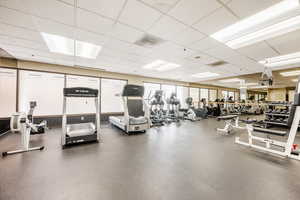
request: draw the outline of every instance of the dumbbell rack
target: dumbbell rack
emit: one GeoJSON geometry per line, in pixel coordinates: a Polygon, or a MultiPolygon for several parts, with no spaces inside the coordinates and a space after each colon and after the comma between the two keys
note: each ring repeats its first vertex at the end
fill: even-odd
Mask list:
{"type": "Polygon", "coordinates": [[[278,103],[272,102],[274,103],[269,103],[265,105],[267,105],[267,109],[265,112],[265,118],[264,123],[268,126],[274,125],[281,126],[287,126],[287,121],[289,117],[289,113],[291,105],[292,104],[282,102],[278,103]],[[279,111],[280,108],[280,112],[276,112],[277,109],[279,111]],[[283,110],[286,110],[286,112],[281,111],[283,110]],[[272,110],[272,112],[269,111],[272,110]]]}

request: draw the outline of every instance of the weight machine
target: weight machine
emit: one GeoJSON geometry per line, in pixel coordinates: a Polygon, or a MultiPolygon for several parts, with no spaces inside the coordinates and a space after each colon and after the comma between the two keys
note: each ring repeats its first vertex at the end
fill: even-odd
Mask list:
{"type": "Polygon", "coordinates": [[[299,125],[300,119],[300,80],[299,80],[296,88],[296,92],[294,100],[294,104],[292,105],[288,121],[288,125],[290,128],[289,132],[254,127],[250,124],[247,124],[248,140],[247,142],[241,141],[239,136],[235,138],[235,143],[256,149],[269,153],[294,159],[300,160],[300,153],[296,149],[298,145],[294,144],[295,139],[299,125]],[[254,133],[255,132],[265,133],[269,135],[275,135],[284,136],[288,133],[288,138],[286,142],[274,140],[269,137],[263,137],[255,136],[254,133]]]}
{"type": "Polygon", "coordinates": [[[222,128],[217,128],[217,131],[220,132],[225,133],[227,135],[231,133],[235,128],[238,129],[246,129],[246,127],[241,127],[239,124],[239,116],[237,115],[228,115],[224,116],[221,116],[217,117],[217,119],[218,121],[223,120],[225,121],[225,127],[221,129],[222,128]]]}

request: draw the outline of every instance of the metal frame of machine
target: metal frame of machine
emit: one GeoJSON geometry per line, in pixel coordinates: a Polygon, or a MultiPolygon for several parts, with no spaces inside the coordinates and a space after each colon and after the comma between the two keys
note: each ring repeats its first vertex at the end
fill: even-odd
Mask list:
{"type": "Polygon", "coordinates": [[[63,107],[62,130],[61,140],[61,144],[63,148],[67,145],[90,142],[98,142],[100,139],[100,114],[99,107],[100,109],[99,100],[99,91],[96,89],[81,87],[75,87],[71,88],[64,88],[63,92],[64,94],[63,107]],[[67,124],[67,115],[66,111],[67,107],[67,98],[95,98],[95,106],[96,110],[95,115],[95,124],[91,122],[87,123],[71,124],[67,124]]]}
{"type": "Polygon", "coordinates": [[[217,131],[222,132],[226,134],[230,134],[234,129],[234,128],[239,129],[246,129],[246,127],[241,127],[239,124],[239,116],[237,115],[226,115],[228,116],[223,116],[217,117],[217,120],[224,120],[225,122],[225,127],[221,129],[222,128],[217,128],[217,131]]]}
{"type": "Polygon", "coordinates": [[[247,124],[248,138],[248,142],[244,142],[240,140],[240,136],[235,138],[235,143],[256,149],[260,150],[264,152],[270,153],[281,156],[295,159],[300,160],[300,153],[295,151],[294,150],[295,145],[294,143],[297,132],[299,126],[300,116],[300,80],[299,80],[296,88],[296,92],[293,105],[290,112],[289,123],[290,128],[289,132],[282,133],[282,132],[274,130],[259,128],[261,129],[254,128],[251,124],[247,124]],[[288,138],[286,142],[279,141],[268,138],[256,136],[252,135],[254,131],[263,132],[274,135],[280,135],[282,136],[288,133],[288,138]],[[264,146],[253,143],[256,141],[264,144],[264,146]],[[281,152],[278,147],[282,149],[281,152]]]}
{"type": "Polygon", "coordinates": [[[110,116],[109,118],[109,122],[114,125],[118,127],[127,133],[136,132],[144,132],[148,129],[150,128],[150,116],[149,109],[147,104],[143,98],[144,94],[144,86],[134,85],[127,84],[129,85],[125,85],[122,94],[123,103],[124,107],[124,116],[110,116]],[[128,107],[129,103],[132,103],[133,107],[135,107],[135,109],[131,108],[128,107]],[[134,112],[139,113],[139,114],[134,116],[134,112]]]}
{"type": "Polygon", "coordinates": [[[47,123],[46,121],[42,121],[42,122],[38,124],[34,124],[33,119],[33,113],[34,109],[37,105],[35,101],[31,101],[33,102],[30,102],[30,109],[27,116],[25,112],[18,112],[13,114],[10,119],[10,131],[13,133],[20,133],[21,135],[21,148],[16,150],[4,152],[2,154],[3,157],[14,154],[28,152],[30,151],[43,150],[45,146],[30,147],[29,143],[30,141],[30,136],[33,134],[43,134],[47,128],[47,123]]]}

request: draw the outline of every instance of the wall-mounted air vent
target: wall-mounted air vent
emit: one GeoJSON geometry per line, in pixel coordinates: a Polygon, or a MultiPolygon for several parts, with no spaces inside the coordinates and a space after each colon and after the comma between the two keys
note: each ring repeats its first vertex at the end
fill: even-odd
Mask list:
{"type": "Polygon", "coordinates": [[[154,46],[158,45],[164,42],[164,40],[155,36],[147,34],[145,34],[141,39],[137,40],[134,44],[141,46],[150,48],[154,46]]]}
{"type": "Polygon", "coordinates": [[[218,62],[214,62],[207,65],[214,67],[223,65],[228,64],[227,62],[223,61],[216,61],[218,62]]]}

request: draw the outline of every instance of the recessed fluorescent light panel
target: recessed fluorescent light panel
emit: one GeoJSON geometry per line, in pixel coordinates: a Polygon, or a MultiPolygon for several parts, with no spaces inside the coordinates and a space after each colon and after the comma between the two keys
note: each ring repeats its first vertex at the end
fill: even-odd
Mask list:
{"type": "Polygon", "coordinates": [[[268,39],[288,33],[299,29],[300,27],[300,15],[295,17],[294,17],[276,24],[270,26],[266,28],[260,30],[232,40],[225,43],[225,44],[233,49],[237,49],[243,47],[262,41],[268,39]]]}
{"type": "Polygon", "coordinates": [[[219,80],[219,82],[225,83],[229,83],[238,82],[245,81],[242,79],[237,78],[233,78],[231,79],[227,79],[219,80]]]}
{"type": "Polygon", "coordinates": [[[281,15],[298,7],[299,5],[299,0],[285,0],[260,12],[247,18],[227,27],[211,35],[211,37],[223,43],[231,39],[235,35],[241,32],[254,27],[277,17],[281,15]]]}
{"type": "Polygon", "coordinates": [[[192,75],[192,77],[199,78],[207,78],[219,76],[219,74],[210,72],[201,72],[203,73],[199,73],[192,75]]]}
{"type": "Polygon", "coordinates": [[[264,59],[266,60],[259,61],[259,63],[265,66],[270,67],[275,67],[288,65],[293,64],[300,63],[300,52],[298,52],[296,53],[288,54],[280,56],[270,58],[264,59]]]}
{"type": "Polygon", "coordinates": [[[280,74],[283,76],[287,77],[288,76],[296,76],[300,75],[300,70],[295,70],[293,71],[281,72],[280,74]]]}
{"type": "Polygon", "coordinates": [[[157,60],[153,62],[142,67],[145,69],[149,69],[159,71],[167,71],[177,68],[182,66],[174,63],[167,62],[162,60],[157,60]]]}
{"type": "MultiPolygon", "coordinates": [[[[41,34],[47,45],[50,51],[51,52],[63,54],[71,56],[74,56],[74,39],[52,34],[42,32],[41,34]]],[[[75,56],[91,59],[96,59],[102,47],[91,43],[75,40],[76,51],[75,56]]]]}

